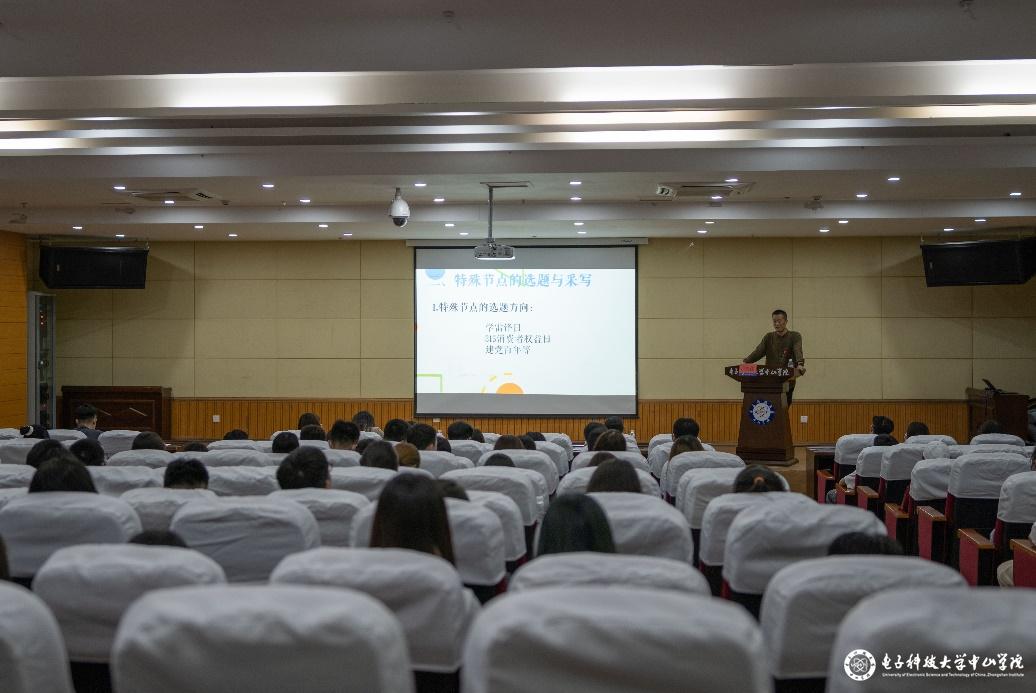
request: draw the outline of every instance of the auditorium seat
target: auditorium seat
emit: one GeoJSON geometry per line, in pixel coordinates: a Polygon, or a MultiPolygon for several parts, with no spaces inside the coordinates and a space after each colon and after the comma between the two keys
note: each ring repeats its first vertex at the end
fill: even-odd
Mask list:
{"type": "Polygon", "coordinates": [[[443,475],[442,479],[456,482],[468,492],[477,491],[499,492],[511,498],[520,510],[525,538],[526,555],[531,556],[533,552],[533,542],[536,528],[546,509],[547,500],[545,495],[546,483],[538,473],[510,467],[480,466],[473,469],[456,470],[443,475]],[[537,482],[542,484],[542,490],[537,487],[537,482]]]}
{"type": "Polygon", "coordinates": [[[774,677],[776,693],[823,693],[833,640],[845,615],[867,596],[886,590],[913,587],[929,587],[966,588],[966,583],[959,574],[947,567],[914,557],[888,556],[834,556],[802,560],[782,568],[773,576],[764,594],[760,615],[760,620],[770,673],[774,677]]]}
{"type": "Polygon", "coordinates": [[[308,446],[317,448],[325,451],[330,448],[329,443],[325,440],[299,439],[299,447],[308,446]]]}
{"type": "Polygon", "coordinates": [[[219,496],[264,496],[279,489],[275,474],[277,469],[272,467],[233,466],[225,467],[212,467],[208,469],[209,479],[208,488],[213,491],[219,496]]]}
{"type": "Polygon", "coordinates": [[[360,466],[360,454],[352,450],[328,449],[323,451],[329,463],[332,467],[345,468],[360,466]]]}
{"type": "Polygon", "coordinates": [[[187,691],[217,691],[221,693],[261,693],[279,691],[304,691],[308,693],[412,693],[413,685],[405,637],[399,622],[386,607],[373,598],[353,590],[313,586],[262,585],[250,586],[231,585],[177,588],[151,592],[134,603],[122,619],[114,642],[112,670],[115,689],[120,693],[183,693],[187,691]]]}
{"type": "Polygon", "coordinates": [[[558,472],[559,476],[563,477],[568,473],[570,466],[568,453],[563,447],[552,442],[544,441],[535,441],[536,449],[547,454],[554,462],[558,472]]]}
{"type": "Polygon", "coordinates": [[[472,440],[449,440],[453,454],[467,459],[476,464],[483,454],[492,450],[492,446],[486,443],[482,443],[472,440]]]}
{"type": "Polygon", "coordinates": [[[177,453],[177,458],[197,459],[210,469],[228,467],[260,467],[269,466],[268,461],[263,453],[256,450],[237,448],[220,449],[197,453],[177,453]]]}
{"type": "Polygon", "coordinates": [[[989,444],[1000,445],[1025,446],[1024,440],[1016,435],[1001,433],[989,433],[987,434],[980,434],[973,437],[970,442],[972,446],[989,444]]]}
{"type": "Polygon", "coordinates": [[[673,438],[671,433],[662,433],[654,435],[650,440],[647,447],[649,455],[658,445],[665,443],[673,443],[673,438]]]}
{"type": "Polygon", "coordinates": [[[880,473],[883,455],[891,447],[887,446],[869,446],[858,452],[856,468],[852,474],[852,494],[846,494],[841,487],[837,485],[836,502],[844,504],[850,499],[854,505],[867,509],[868,495],[864,488],[876,495],[879,484],[880,473]]]}
{"type": "Polygon", "coordinates": [[[709,585],[701,573],[686,562],[650,556],[599,553],[595,552],[573,552],[543,555],[522,566],[510,579],[509,592],[557,587],[600,586],[670,590],[706,596],[710,595],[709,585]]]}
{"type": "MultiPolygon", "coordinates": [[[[558,496],[565,493],[586,493],[591,478],[596,470],[596,467],[583,467],[569,472],[565,477],[560,480],[557,491],[558,496]]],[[[661,490],[658,483],[652,475],[643,469],[636,468],[636,472],[640,481],[641,493],[661,498],[661,490]]]]}
{"type": "Polygon", "coordinates": [[[578,690],[599,693],[672,693],[676,691],[737,691],[741,693],[764,693],[770,690],[760,630],[742,609],[711,598],[663,590],[581,586],[529,590],[503,596],[486,606],[478,616],[465,645],[461,687],[464,693],[570,693],[578,690]]]}
{"type": "MultiPolygon", "coordinates": [[[[627,451],[607,451],[617,458],[627,461],[637,469],[647,471],[651,470],[646,460],[639,451],[627,451]]],[[[592,458],[598,453],[594,452],[582,452],[573,458],[570,468],[573,471],[588,467],[592,458]]]]}
{"type": "Polygon", "coordinates": [[[873,475],[873,454],[866,455],[866,478],[861,470],[865,461],[865,453],[874,448],[868,448],[859,456],[860,464],[857,469],[856,499],[858,507],[869,510],[880,518],[884,518],[884,506],[885,502],[901,503],[915,465],[922,460],[926,448],[925,444],[899,444],[884,447],[878,458],[877,474],[873,475]]]}
{"type": "Polygon", "coordinates": [[[444,559],[429,554],[403,549],[373,548],[319,548],[289,556],[280,563],[271,576],[270,584],[322,585],[359,591],[382,602],[399,620],[406,638],[411,664],[417,676],[417,690],[421,693],[423,680],[430,679],[434,682],[428,689],[440,690],[457,690],[464,642],[480,606],[471,591],[465,588],[456,569],[444,559]]]}
{"type": "Polygon", "coordinates": [[[420,458],[419,467],[429,472],[433,477],[437,478],[446,472],[458,469],[469,469],[474,467],[474,463],[469,459],[447,452],[427,450],[418,451],[420,458]]]}
{"type": "Polygon", "coordinates": [[[119,466],[112,467],[104,466],[89,466],[88,469],[98,493],[110,496],[119,497],[128,490],[142,488],[161,487],[163,470],[142,466],[125,467],[119,466]]]}
{"type": "MultiPolygon", "coordinates": [[[[976,672],[1011,674],[1011,660],[1016,657],[1025,669],[1013,669],[1013,673],[1025,673],[1025,677],[989,679],[986,687],[999,693],[1027,693],[1032,690],[1030,665],[1036,658],[1036,629],[1032,628],[1036,613],[1036,591],[983,588],[964,590],[953,588],[915,588],[884,591],[866,598],[846,616],[838,630],[828,665],[828,693],[862,693],[895,690],[937,690],[941,693],[960,693],[975,691],[978,687],[974,678],[941,677],[936,681],[885,678],[883,658],[887,653],[892,664],[901,656],[903,661],[918,653],[922,672],[957,672],[955,657],[963,652],[963,672],[972,673],[971,656],[978,656],[976,672]],[[876,660],[874,673],[864,681],[855,681],[845,674],[849,653],[866,649],[876,660]],[[925,657],[936,656],[936,668],[946,656],[949,666],[933,670],[923,668],[925,657]],[[995,666],[982,668],[984,658],[994,658],[995,666]],[[1004,672],[999,667],[998,653],[1004,653],[1004,672]]],[[[890,669],[894,673],[911,671],[904,667],[890,669]]]]}
{"type": "Polygon", "coordinates": [[[476,465],[484,466],[486,461],[491,454],[501,453],[510,458],[516,467],[538,472],[543,478],[546,484],[548,495],[553,495],[556,491],[559,480],[558,470],[553,461],[546,453],[536,450],[517,450],[510,449],[484,453],[476,465]]]}
{"type": "Polygon", "coordinates": [[[38,439],[17,438],[0,442],[0,464],[5,465],[25,465],[28,454],[34,445],[40,442],[38,439]]]}
{"type": "Polygon", "coordinates": [[[686,518],[677,510],[661,499],[638,493],[606,492],[597,492],[587,494],[600,505],[606,516],[611,530],[617,553],[663,557],[690,563],[694,555],[692,538],[686,518]]]}
{"type": "Polygon", "coordinates": [[[546,441],[557,445],[563,448],[566,452],[567,460],[570,462],[574,456],[573,451],[573,441],[567,434],[555,432],[543,432],[543,435],[546,441]]]}
{"type": "MultiPolygon", "coordinates": [[[[910,481],[901,504],[889,503],[884,504],[884,516],[887,534],[901,543],[906,553],[918,555],[918,537],[917,514],[918,508],[926,506],[939,511],[944,510],[953,458],[924,458],[912,467],[910,481]]],[[[925,453],[936,452],[930,443],[925,453]]]]}
{"type": "Polygon", "coordinates": [[[318,525],[321,546],[348,547],[350,539],[352,522],[356,513],[371,502],[366,496],[355,492],[335,489],[313,488],[301,488],[276,491],[269,495],[270,499],[285,499],[297,502],[306,507],[312,514],[318,525]]]}
{"type": "Polygon", "coordinates": [[[395,476],[398,472],[388,469],[369,467],[352,467],[348,468],[331,468],[331,475],[332,488],[356,492],[372,500],[376,500],[380,494],[382,489],[389,479],[395,476]]]}
{"type": "Polygon", "coordinates": [[[232,449],[261,450],[256,441],[237,439],[229,440],[216,440],[212,441],[207,444],[209,451],[217,450],[232,449]]]}
{"type": "Polygon", "coordinates": [[[6,693],[73,693],[72,684],[64,641],[56,620],[44,602],[24,587],[0,580],[0,689],[6,693]]]}
{"type": "Polygon", "coordinates": [[[674,506],[684,515],[690,528],[695,549],[692,564],[697,566],[702,521],[707,505],[715,498],[733,491],[734,480],[742,469],[735,467],[718,467],[716,468],[700,468],[687,470],[679,480],[674,506]]]}
{"type": "Polygon", "coordinates": [[[483,432],[483,437],[486,443],[492,447],[500,437],[500,434],[495,433],[491,432],[483,432]]]}
{"type": "Polygon", "coordinates": [[[0,536],[6,542],[10,575],[25,582],[30,581],[43,563],[58,549],[81,544],[121,544],[142,530],[140,521],[132,507],[120,499],[94,493],[78,492],[44,492],[28,494],[11,500],[0,510],[0,536]]]}
{"type": "Polygon", "coordinates": [[[735,454],[715,451],[697,451],[680,453],[669,460],[663,465],[661,478],[661,487],[666,498],[670,502],[674,502],[681,476],[692,469],[731,468],[742,470],[745,466],[744,461],[735,454]]]}
{"type": "Polygon", "coordinates": [[[1017,587],[1023,587],[1036,588],[1036,524],[1033,524],[1027,539],[1014,539],[1010,542],[1013,558],[1013,584],[1017,587]]]}
{"type": "Polygon", "coordinates": [[[847,434],[839,437],[835,445],[834,462],[831,471],[823,470],[816,471],[816,499],[818,503],[825,503],[826,495],[837,481],[855,470],[859,453],[865,448],[873,445],[875,434],[871,433],[864,434],[847,434]]]}
{"type": "Polygon", "coordinates": [[[151,488],[140,488],[127,491],[121,495],[121,499],[133,507],[141,522],[144,531],[168,531],[172,518],[181,507],[191,502],[214,501],[217,497],[214,491],[203,489],[151,488]]]}
{"type": "Polygon", "coordinates": [[[106,459],[115,454],[130,450],[134,440],[141,431],[127,430],[111,430],[102,432],[98,437],[98,442],[104,451],[106,459]]]}
{"type": "Polygon", "coordinates": [[[27,487],[18,487],[10,488],[0,487],[0,510],[12,499],[27,495],[27,487]]]}
{"type": "Polygon", "coordinates": [[[25,464],[0,464],[0,489],[9,488],[27,488],[31,481],[37,469],[25,464]]]}
{"type": "Polygon", "coordinates": [[[285,432],[293,434],[297,439],[300,435],[301,430],[297,429],[291,429],[289,430],[281,431],[277,431],[272,434],[269,439],[271,443],[280,434],[285,432]]]}
{"type": "Polygon", "coordinates": [[[85,439],[86,435],[80,431],[72,429],[50,429],[48,432],[48,436],[52,439],[61,442],[76,442],[74,441],[85,439]]]}
{"type": "Polygon", "coordinates": [[[119,621],[126,609],[139,597],[152,590],[176,586],[225,583],[224,571],[212,560],[195,551],[174,547],[127,544],[115,546],[88,544],[60,549],[40,568],[33,583],[33,590],[49,607],[57,620],[64,638],[76,691],[110,690],[109,664],[112,644],[119,621]]]}
{"type": "MultiPolygon", "coordinates": [[[[137,450],[129,450],[113,454],[107,460],[105,464],[112,467],[122,466],[137,467],[164,468],[175,458],[174,454],[164,450],[141,449],[137,450]]],[[[199,453],[194,453],[195,457],[199,453]]]]}
{"type": "Polygon", "coordinates": [[[1011,540],[1027,538],[1036,519],[1036,471],[1025,471],[1007,477],[1001,487],[996,512],[995,528],[989,537],[975,529],[959,529],[957,533],[959,544],[959,569],[970,585],[996,585],[995,573],[997,565],[1009,559],[1011,540]]]}
{"type": "Polygon", "coordinates": [[[938,434],[925,434],[923,435],[917,435],[906,438],[903,442],[906,444],[914,444],[923,445],[932,442],[941,442],[949,446],[952,445],[957,445],[957,441],[950,436],[938,434]]]}
{"type": "Polygon", "coordinates": [[[273,569],[285,555],[320,546],[319,528],[312,514],[303,505],[285,499],[245,498],[221,498],[205,503],[190,503],[179,509],[172,519],[170,529],[181,536],[189,547],[209,556],[221,566],[229,582],[265,581],[273,569]]]}
{"type": "Polygon", "coordinates": [[[509,497],[502,493],[491,491],[467,490],[465,492],[470,502],[480,505],[494,512],[500,521],[503,529],[504,539],[504,554],[508,571],[512,572],[527,556],[524,527],[521,512],[516,503],[509,497]]]}

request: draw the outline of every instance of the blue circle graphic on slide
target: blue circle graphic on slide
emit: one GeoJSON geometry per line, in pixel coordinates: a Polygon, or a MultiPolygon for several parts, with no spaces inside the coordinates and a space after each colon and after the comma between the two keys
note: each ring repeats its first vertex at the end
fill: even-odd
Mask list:
{"type": "Polygon", "coordinates": [[[445,274],[445,269],[426,269],[425,272],[427,277],[432,280],[435,281],[439,280],[443,278],[445,274]]]}

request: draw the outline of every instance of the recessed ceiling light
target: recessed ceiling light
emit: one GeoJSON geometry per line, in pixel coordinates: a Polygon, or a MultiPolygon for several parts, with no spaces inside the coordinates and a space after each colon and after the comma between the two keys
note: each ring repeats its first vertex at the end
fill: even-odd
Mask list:
{"type": "Polygon", "coordinates": [[[311,203],[311,199],[309,198],[299,198],[299,203],[303,204],[307,204],[311,203]]]}
{"type": "Polygon", "coordinates": [[[976,218],[975,217],[974,222],[979,223],[983,223],[987,221],[987,219],[985,218],[976,218]]]}
{"type": "Polygon", "coordinates": [[[955,230],[953,227],[944,227],[943,230],[945,232],[951,232],[955,230]]]}
{"type": "Polygon", "coordinates": [[[234,238],[238,237],[238,234],[234,233],[228,233],[228,237],[230,238],[234,238]]]}
{"type": "Polygon", "coordinates": [[[704,222],[705,224],[710,225],[715,224],[715,221],[713,221],[709,220],[704,222]]]}
{"type": "Polygon", "coordinates": [[[114,184],[113,189],[117,191],[122,191],[126,190],[126,186],[121,184],[119,185],[115,185],[114,184]]]}
{"type": "Polygon", "coordinates": [[[582,199],[581,197],[577,196],[573,196],[569,198],[571,199],[570,200],[575,202],[576,201],[581,201],[582,199]]]}
{"type": "Polygon", "coordinates": [[[819,231],[821,233],[829,233],[830,229],[826,227],[822,228],[820,228],[819,231]]]}
{"type": "Polygon", "coordinates": [[[868,197],[868,193],[857,193],[856,196],[859,199],[864,199],[868,197]]]}
{"type": "Polygon", "coordinates": [[[734,177],[736,178],[729,178],[725,179],[726,184],[727,183],[737,183],[739,182],[739,178],[734,177]]]}
{"type": "Polygon", "coordinates": [[[708,230],[703,228],[697,229],[697,231],[698,234],[703,234],[703,235],[708,233],[708,230]]]}
{"type": "Polygon", "coordinates": [[[347,232],[342,234],[343,237],[350,237],[354,234],[347,232]]]}
{"type": "Polygon", "coordinates": [[[577,231],[577,234],[582,235],[586,235],[587,233],[588,232],[584,230],[581,230],[577,231]]]}
{"type": "Polygon", "coordinates": [[[572,180],[568,183],[572,186],[577,186],[582,185],[582,181],[578,180],[572,180]]]}
{"type": "Polygon", "coordinates": [[[83,230],[83,227],[78,225],[71,228],[74,230],[79,231],[83,230]]]}
{"type": "Polygon", "coordinates": [[[842,219],[838,220],[839,225],[840,224],[848,224],[849,222],[849,220],[845,219],[842,219]]]}
{"type": "Polygon", "coordinates": [[[898,176],[892,176],[887,178],[887,181],[890,182],[894,183],[896,182],[900,182],[901,178],[898,176]]]}
{"type": "Polygon", "coordinates": [[[261,187],[265,189],[274,189],[276,184],[272,183],[263,183],[262,182],[261,187]]]}
{"type": "Polygon", "coordinates": [[[720,195],[714,195],[709,199],[716,200],[722,200],[724,196],[720,195]]]}
{"type": "Polygon", "coordinates": [[[445,202],[445,198],[443,197],[437,197],[433,199],[433,202],[437,203],[441,203],[445,202]]]}
{"type": "Polygon", "coordinates": [[[125,236],[125,234],[115,234],[115,237],[118,238],[124,238],[125,236]]]}
{"type": "Polygon", "coordinates": [[[447,228],[451,228],[455,227],[455,224],[453,223],[448,222],[443,225],[447,228]]]}
{"type": "Polygon", "coordinates": [[[427,186],[427,183],[423,182],[414,182],[414,187],[422,188],[427,186]]]}
{"type": "Polygon", "coordinates": [[[318,224],[318,228],[328,228],[329,225],[325,223],[321,223],[323,224],[318,224]]]}
{"type": "Polygon", "coordinates": [[[459,232],[460,237],[461,236],[465,236],[469,235],[469,232],[459,232]]]}
{"type": "Polygon", "coordinates": [[[1015,192],[1010,192],[1010,196],[1015,197],[1019,197],[1023,194],[1022,193],[1018,191],[1013,191],[1015,192]]]}
{"type": "Polygon", "coordinates": [[[584,222],[579,221],[577,222],[573,222],[573,225],[576,226],[583,226],[584,224],[584,222]]]}
{"type": "Polygon", "coordinates": [[[199,225],[194,225],[194,229],[199,230],[201,230],[205,228],[204,225],[203,225],[197,224],[199,225]]]}
{"type": "Polygon", "coordinates": [[[174,205],[176,201],[172,200],[164,200],[164,204],[169,205],[174,205]]]}

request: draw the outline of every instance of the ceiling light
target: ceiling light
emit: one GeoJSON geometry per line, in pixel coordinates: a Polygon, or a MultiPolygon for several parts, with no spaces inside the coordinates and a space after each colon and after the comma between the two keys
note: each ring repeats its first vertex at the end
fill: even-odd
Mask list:
{"type": "Polygon", "coordinates": [[[325,223],[321,223],[323,224],[318,224],[318,228],[328,228],[329,225],[325,223]]]}
{"type": "Polygon", "coordinates": [[[303,204],[307,204],[311,203],[311,199],[307,198],[299,198],[299,203],[303,204]]]}
{"type": "Polygon", "coordinates": [[[441,203],[445,202],[445,198],[443,197],[437,197],[433,199],[433,202],[437,203],[441,203]]]}
{"type": "Polygon", "coordinates": [[[423,182],[414,182],[414,187],[422,188],[427,186],[427,183],[423,182]]]}
{"type": "Polygon", "coordinates": [[[577,186],[582,185],[582,181],[576,180],[571,180],[573,181],[569,181],[569,185],[573,186],[577,186]]]}
{"type": "Polygon", "coordinates": [[[857,193],[856,196],[859,199],[864,199],[868,197],[868,193],[857,193]]]}
{"type": "Polygon", "coordinates": [[[1010,192],[1010,196],[1014,197],[1018,197],[1022,196],[1022,193],[1018,191],[1014,191],[1016,192],[1010,192]]]}
{"type": "Polygon", "coordinates": [[[951,232],[955,230],[953,227],[946,227],[942,229],[945,232],[951,232]]]}
{"type": "Polygon", "coordinates": [[[194,229],[199,230],[201,230],[205,228],[204,225],[203,225],[197,224],[199,225],[194,225],[194,229]]]}
{"type": "Polygon", "coordinates": [[[573,222],[573,225],[576,226],[583,226],[584,224],[584,222],[579,221],[577,222],[573,222]]]}
{"type": "Polygon", "coordinates": [[[739,178],[728,178],[724,180],[727,183],[737,183],[739,182],[739,178]]]}
{"type": "Polygon", "coordinates": [[[898,176],[887,177],[887,181],[893,183],[900,182],[901,178],[898,176]]]}
{"type": "Polygon", "coordinates": [[[976,218],[975,217],[974,222],[979,223],[983,223],[987,221],[987,219],[983,218],[976,218]]]}
{"type": "Polygon", "coordinates": [[[113,189],[117,191],[122,191],[126,190],[126,186],[121,184],[119,185],[115,185],[114,184],[113,189]]]}
{"type": "Polygon", "coordinates": [[[469,232],[459,232],[460,237],[461,236],[465,236],[469,235],[469,232]]]}
{"type": "Polygon", "coordinates": [[[582,199],[582,198],[578,196],[574,196],[570,197],[570,200],[575,202],[583,200],[582,199]]]}
{"type": "Polygon", "coordinates": [[[449,222],[444,224],[444,227],[448,228],[452,228],[455,227],[455,224],[449,222]]]}
{"type": "Polygon", "coordinates": [[[709,220],[704,222],[705,224],[710,225],[715,224],[715,221],[713,221],[709,220]]]}
{"type": "Polygon", "coordinates": [[[587,233],[588,232],[584,230],[581,230],[577,231],[577,234],[582,235],[586,235],[587,233]]]}
{"type": "Polygon", "coordinates": [[[720,195],[712,195],[710,198],[710,199],[715,200],[722,200],[724,196],[720,195]]]}
{"type": "Polygon", "coordinates": [[[228,237],[230,238],[234,238],[238,237],[238,234],[234,233],[228,233],[228,237]]]}
{"type": "Polygon", "coordinates": [[[275,184],[271,183],[263,183],[262,182],[261,187],[265,189],[271,189],[275,188],[275,184]]]}
{"type": "Polygon", "coordinates": [[[840,224],[848,224],[849,222],[849,220],[845,219],[842,219],[838,220],[839,225],[840,224]]]}
{"type": "Polygon", "coordinates": [[[342,234],[343,237],[351,237],[353,234],[349,232],[347,232],[342,234]]]}
{"type": "Polygon", "coordinates": [[[819,231],[821,233],[829,233],[830,229],[825,227],[824,228],[820,228],[819,231]]]}
{"type": "Polygon", "coordinates": [[[708,230],[703,228],[697,229],[697,231],[698,234],[703,234],[703,235],[708,233],[708,230]]]}
{"type": "Polygon", "coordinates": [[[80,231],[84,229],[82,228],[84,227],[76,225],[78,226],[73,226],[72,229],[76,231],[80,231]]]}
{"type": "Polygon", "coordinates": [[[115,237],[118,238],[125,238],[125,234],[115,234],[115,237]]]}
{"type": "Polygon", "coordinates": [[[175,204],[175,200],[164,200],[164,204],[169,205],[173,205],[175,204]]]}

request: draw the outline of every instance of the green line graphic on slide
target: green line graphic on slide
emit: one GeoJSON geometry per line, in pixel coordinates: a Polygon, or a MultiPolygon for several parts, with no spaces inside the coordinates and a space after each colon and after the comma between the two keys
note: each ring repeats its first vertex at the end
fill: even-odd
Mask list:
{"type": "Polygon", "coordinates": [[[443,374],[439,373],[417,373],[415,377],[420,378],[424,377],[431,378],[435,378],[438,382],[438,393],[444,393],[443,384],[443,374]]]}

